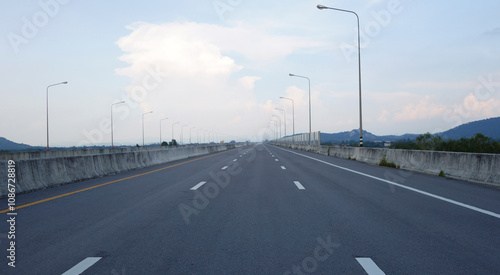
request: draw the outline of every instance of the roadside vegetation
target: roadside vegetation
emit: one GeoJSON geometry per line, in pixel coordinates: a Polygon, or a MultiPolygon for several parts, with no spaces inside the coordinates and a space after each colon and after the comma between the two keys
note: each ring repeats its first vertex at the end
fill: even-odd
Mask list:
{"type": "Polygon", "coordinates": [[[487,137],[480,133],[477,133],[474,137],[468,138],[462,138],[458,140],[445,140],[439,136],[428,133],[416,137],[416,140],[405,140],[394,142],[392,148],[397,149],[422,150],[441,151],[461,152],[478,153],[485,153],[500,154],[500,142],[487,137]]]}
{"type": "Polygon", "coordinates": [[[379,166],[382,166],[394,168],[400,168],[398,167],[397,167],[395,163],[391,162],[389,162],[386,160],[386,156],[384,155],[382,158],[382,159],[379,164],[379,166]]]}

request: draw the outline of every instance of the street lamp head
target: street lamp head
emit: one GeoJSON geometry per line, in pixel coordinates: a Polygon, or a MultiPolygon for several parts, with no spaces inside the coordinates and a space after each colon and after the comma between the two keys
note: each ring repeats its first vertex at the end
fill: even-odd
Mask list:
{"type": "Polygon", "coordinates": [[[328,9],[328,7],[321,5],[317,5],[317,8],[321,10],[324,9],[328,9]]]}
{"type": "Polygon", "coordinates": [[[289,76],[296,76],[293,74],[289,73],[289,76]]]}
{"type": "Polygon", "coordinates": [[[65,81],[63,82],[61,83],[63,84],[67,84],[69,82],[65,81]]]}

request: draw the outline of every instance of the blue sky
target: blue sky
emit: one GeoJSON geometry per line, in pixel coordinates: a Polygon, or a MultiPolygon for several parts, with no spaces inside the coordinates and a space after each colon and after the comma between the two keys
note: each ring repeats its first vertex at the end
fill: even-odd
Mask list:
{"type": "Polygon", "coordinates": [[[312,113],[312,130],[326,132],[348,131],[359,127],[356,21],[352,14],[315,8],[317,4],[356,11],[360,15],[363,110],[363,128],[375,134],[393,134],[439,132],[470,121],[500,116],[500,20],[497,15],[500,5],[498,1],[332,1],[249,1],[245,0],[165,1],[110,1],[42,0],[38,1],[1,1],[0,10],[3,21],[0,27],[1,93],[0,110],[2,118],[0,135],[14,141],[37,146],[46,146],[45,93],[48,85],[65,81],[70,83],[49,88],[50,146],[65,146],[110,143],[110,107],[114,102],[127,101],[114,107],[114,128],[115,144],[142,144],[142,114],[154,111],[144,116],[146,143],[159,142],[160,118],[170,118],[162,122],[162,138],[170,139],[174,122],[174,137],[179,141],[182,127],[184,143],[208,135],[220,135],[226,140],[259,140],[273,135],[268,126],[274,115],[281,115],[274,108],[287,110],[287,134],[292,133],[291,103],[278,98],[283,96],[295,99],[295,132],[308,132],[308,80],[287,76],[292,73],[309,77],[311,81],[312,113]]]}

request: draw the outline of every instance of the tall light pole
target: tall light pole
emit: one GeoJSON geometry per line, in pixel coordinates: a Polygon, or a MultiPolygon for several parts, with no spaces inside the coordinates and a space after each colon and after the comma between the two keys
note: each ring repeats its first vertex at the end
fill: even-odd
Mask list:
{"type": "Polygon", "coordinates": [[[273,121],[271,120],[268,125],[268,127],[273,126],[274,128],[275,129],[271,128],[270,129],[273,133],[273,134],[272,138],[276,139],[276,128],[275,121],[273,121]]]}
{"type": "Polygon", "coordinates": [[[291,101],[292,103],[292,115],[293,127],[293,131],[292,140],[295,134],[294,119],[294,100],[290,98],[284,97],[280,97],[280,99],[286,99],[291,101]]]}
{"type": "Polygon", "coordinates": [[[284,109],[279,108],[275,108],[275,109],[283,112],[284,118],[283,125],[284,123],[284,135],[286,138],[286,113],[284,109]]]}
{"type": "Polygon", "coordinates": [[[167,120],[169,118],[162,118],[164,119],[160,119],[160,147],[163,145],[161,145],[162,143],[162,137],[161,139],[162,133],[162,123],[161,123],[163,120],[167,120]]]}
{"type": "Polygon", "coordinates": [[[179,123],[181,122],[176,122],[172,124],[172,140],[174,140],[174,125],[179,123]]]}
{"type": "Polygon", "coordinates": [[[46,115],[47,133],[47,151],[49,151],[49,122],[48,105],[48,97],[49,87],[63,84],[67,84],[68,82],[66,81],[64,82],[58,83],[47,86],[46,91],[46,115]]]}
{"type": "Polygon", "coordinates": [[[111,105],[111,141],[112,149],[114,148],[113,135],[113,106],[119,104],[125,103],[125,101],[120,101],[122,102],[118,102],[111,105]]]}
{"type": "Polygon", "coordinates": [[[281,138],[281,118],[279,116],[273,115],[273,117],[275,117],[279,119],[279,123],[276,125],[279,125],[279,128],[278,126],[279,130],[279,138],[281,138]]]}
{"type": "Polygon", "coordinates": [[[192,136],[192,129],[195,129],[197,127],[191,127],[190,130],[190,136],[189,143],[192,144],[192,138],[191,140],[192,136]]]}
{"type": "Polygon", "coordinates": [[[312,135],[311,126],[311,94],[310,83],[310,79],[308,77],[304,76],[303,76],[292,74],[290,72],[289,76],[296,77],[304,78],[308,80],[309,86],[309,144],[311,144],[311,133],[312,135]]]}
{"type": "Polygon", "coordinates": [[[358,83],[359,91],[359,109],[360,127],[359,132],[360,130],[360,147],[363,147],[363,140],[362,119],[362,99],[361,78],[361,74],[360,43],[360,33],[359,20],[359,16],[353,11],[347,10],[328,7],[321,5],[317,5],[317,8],[321,10],[325,9],[329,9],[344,12],[351,13],[355,15],[357,20],[358,38],[358,79],[359,85],[358,83]]]}
{"type": "Polygon", "coordinates": [[[200,131],[202,131],[204,130],[200,128],[200,129],[197,130],[197,142],[199,146],[201,144],[199,134],[200,131]]]}
{"type": "Polygon", "coordinates": [[[184,145],[183,140],[183,128],[188,126],[187,123],[185,126],[184,124],[181,128],[181,138],[180,136],[181,140],[182,145],[184,145]]]}
{"type": "Polygon", "coordinates": [[[145,146],[144,139],[144,117],[146,114],[150,114],[154,112],[152,111],[145,113],[142,114],[142,131],[143,143],[143,147],[145,146]]]}

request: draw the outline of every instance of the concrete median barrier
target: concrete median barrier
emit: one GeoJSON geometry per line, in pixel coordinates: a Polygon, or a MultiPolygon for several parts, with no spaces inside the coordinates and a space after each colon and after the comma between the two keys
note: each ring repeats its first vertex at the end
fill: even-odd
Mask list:
{"type": "MultiPolygon", "coordinates": [[[[150,166],[226,150],[246,145],[244,144],[217,144],[214,145],[184,146],[172,148],[158,148],[160,147],[101,149],[77,150],[64,150],[44,152],[30,152],[8,153],[0,155],[0,178],[3,182],[7,183],[7,160],[14,160],[16,164],[16,193],[21,193],[93,178],[150,166]]],[[[7,193],[7,184],[1,184],[0,189],[0,197],[5,197],[7,193]]]]}

